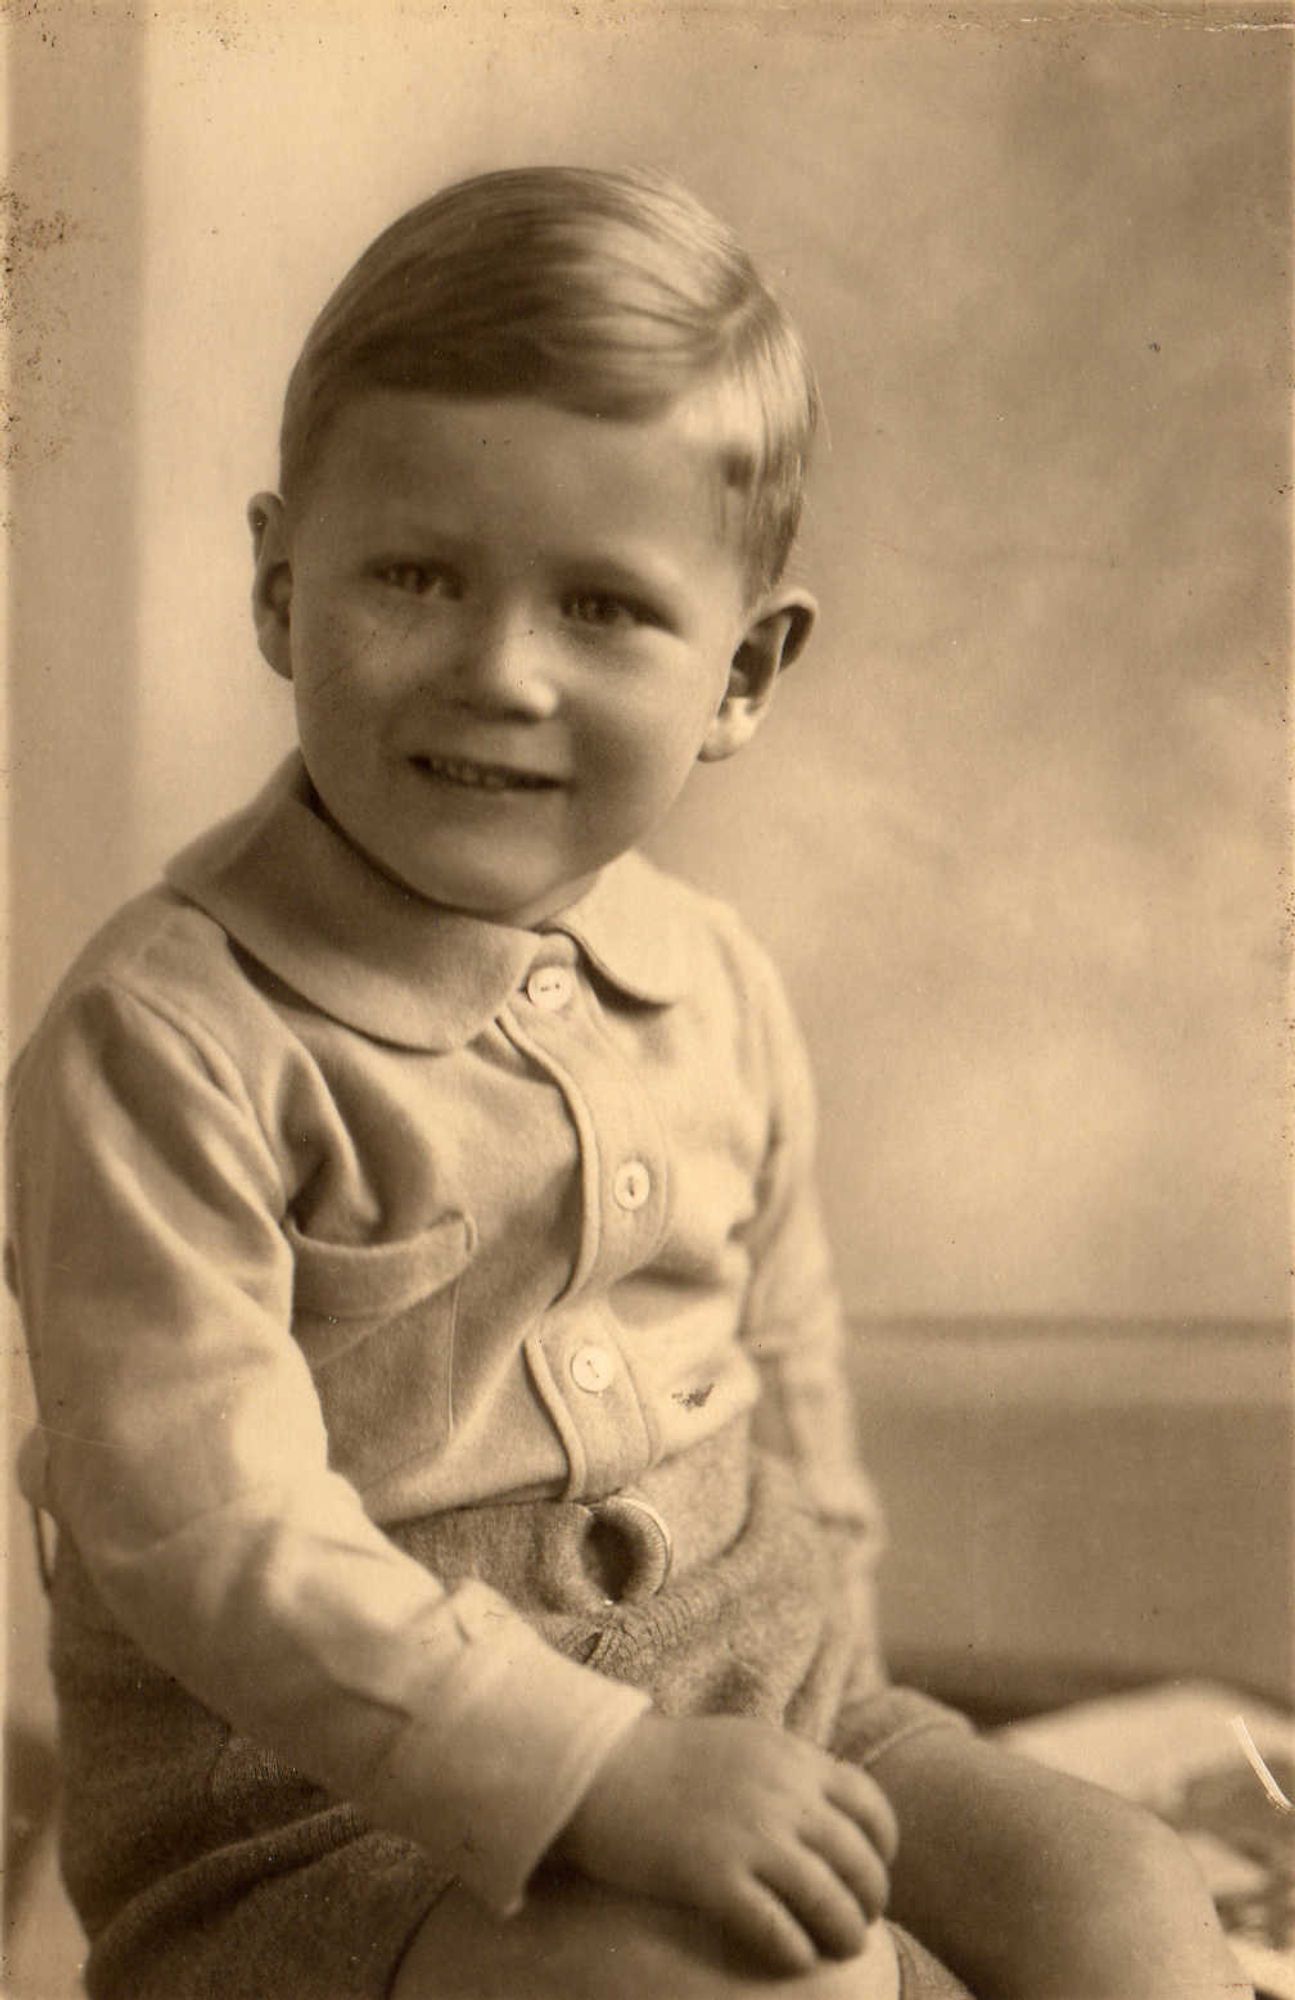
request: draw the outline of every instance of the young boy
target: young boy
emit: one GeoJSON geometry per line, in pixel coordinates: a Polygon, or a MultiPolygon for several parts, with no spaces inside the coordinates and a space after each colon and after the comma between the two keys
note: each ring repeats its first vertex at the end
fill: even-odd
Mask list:
{"type": "Polygon", "coordinates": [[[540,169],[468,181],[404,216],[360,259],[309,335],[286,396],[280,490],[252,502],[257,636],[269,665],[293,684],[301,749],[247,810],[191,847],[87,949],[19,1064],[12,1108],[12,1252],[43,1417],[27,1484],[58,1522],[52,1638],[64,1750],[64,1871],[91,1942],[86,1985],[99,2000],[415,2000],[787,1994],[1199,1999],[1243,1991],[1192,1868],[1169,1835],[1108,1797],[999,1755],[933,1702],[887,1685],[869,1622],[874,1507],[853,1459],[838,1315],[811,1188],[811,1092],[777,979],[731,914],[634,857],[698,760],[728,758],[750,741],[813,623],[813,600],[785,581],[816,406],[799,343],[736,243],[690,198],[649,176],[540,169]]]}

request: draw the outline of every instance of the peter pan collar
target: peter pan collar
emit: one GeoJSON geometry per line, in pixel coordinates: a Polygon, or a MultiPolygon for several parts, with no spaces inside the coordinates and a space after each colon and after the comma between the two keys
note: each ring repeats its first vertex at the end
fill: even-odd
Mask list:
{"type": "Polygon", "coordinates": [[[493,1018],[544,951],[543,935],[554,931],[569,934],[602,975],[626,996],[651,1005],[668,1005],[686,991],[691,893],[633,853],[614,860],[576,904],[545,923],[539,934],[473,918],[435,906],[384,876],[311,807],[309,778],[295,751],[248,807],[203,835],[173,860],[165,871],[167,883],[213,918],[243,950],[323,1012],[371,1036],[405,1046],[441,1050],[462,1046],[493,1018]]]}

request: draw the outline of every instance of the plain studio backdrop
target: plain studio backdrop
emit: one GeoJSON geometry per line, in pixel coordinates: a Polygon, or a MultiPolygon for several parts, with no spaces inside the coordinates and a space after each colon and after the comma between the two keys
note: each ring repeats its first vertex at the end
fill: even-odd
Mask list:
{"type": "MultiPolygon", "coordinates": [[[[735,900],[784,965],[821,1078],[823,1187],[860,1355],[892,1356],[909,1385],[949,1384],[946,1436],[1054,1351],[1097,1405],[1144,1401],[1144,1440],[1100,1476],[1128,1516],[1079,1532],[1092,1494],[1069,1492],[1060,1528],[1088,1567],[998,1583],[990,1558],[1040,1508],[1049,1467],[990,1466],[963,1512],[983,1542],[901,1606],[919,1640],[939,1627],[1001,1648],[1052,1619],[1069,1649],[1121,1534],[1135,1547],[1146,1448],[1165,1403],[1191,1408],[1173,1449],[1202,1458],[1177,1553],[1205,1566],[1191,1614],[1216,1606],[1215,1668],[1282,1653],[1288,1551],[1273,1544],[1291,1474],[1280,1410],[1289,1249],[1281,1026],[1285,942],[1290,34],[1272,7],[995,7],[460,0],[170,0],[156,9],[16,0],[10,10],[15,337],[10,430],[13,673],[9,725],[14,1040],[22,1039],[76,944],[201,826],[244,801],[292,741],[290,696],[258,659],[248,615],[247,496],[273,481],[279,397],[311,316],[362,246],[396,213],[452,177],[530,161],[649,164],[673,172],[734,223],[803,325],[828,414],[797,571],[821,596],[822,626],[758,744],[730,766],[700,770],[657,848],[670,865],[735,900]]],[[[1087,1617],[1098,1651],[1128,1646],[1116,1613],[1087,1617]]],[[[19,1688],[40,1683],[36,1639],[14,1648],[19,1688]]],[[[1124,1621],[1149,1587],[1131,1555],[1124,1621]]]]}

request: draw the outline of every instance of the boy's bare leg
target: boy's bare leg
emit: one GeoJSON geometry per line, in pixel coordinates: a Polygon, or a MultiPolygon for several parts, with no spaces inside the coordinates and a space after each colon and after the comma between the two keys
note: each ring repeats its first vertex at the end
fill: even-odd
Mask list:
{"type": "Polygon", "coordinates": [[[535,1884],[518,1916],[500,1920],[466,1893],[453,1889],[429,1914],[415,1936],[392,1990],[391,2000],[766,2000],[772,1990],[790,2000],[897,2000],[899,1984],[894,1948],[885,1924],[872,1924],[863,1953],[846,1961],[823,1961],[806,1973],[771,1979],[769,1973],[728,1953],[714,1923],[698,1912],[627,1894],[572,1873],[535,1884]]]}
{"type": "Polygon", "coordinates": [[[914,1932],[973,1989],[1003,2000],[1250,2000],[1252,1990],[1228,1948],[1203,1881],[1187,1849],[1166,1826],[1106,1791],[1040,1767],[958,1731],[931,1731],[901,1741],[873,1767],[898,1813],[902,1833],[891,1877],[890,1915],[914,1932]]]}

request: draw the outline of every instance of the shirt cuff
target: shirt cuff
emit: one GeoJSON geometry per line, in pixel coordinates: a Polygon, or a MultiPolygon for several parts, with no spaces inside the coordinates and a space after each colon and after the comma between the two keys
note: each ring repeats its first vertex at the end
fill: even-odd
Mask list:
{"type": "Polygon", "coordinates": [[[570,1818],[608,1754],[651,1705],[649,1696],[567,1660],[551,1648],[495,1591],[476,1583],[462,1586],[451,1599],[464,1648],[448,1666],[442,1664],[427,1692],[427,1705],[400,1733],[356,1803],[379,1824],[417,1840],[441,1864],[501,1915],[516,1913],[531,1873],[570,1818]]]}

